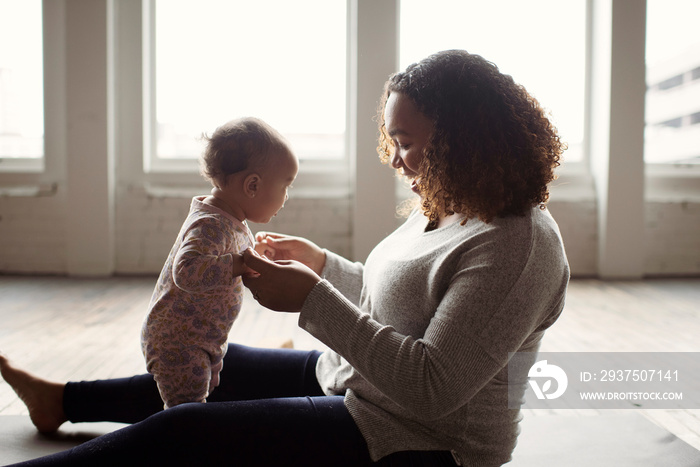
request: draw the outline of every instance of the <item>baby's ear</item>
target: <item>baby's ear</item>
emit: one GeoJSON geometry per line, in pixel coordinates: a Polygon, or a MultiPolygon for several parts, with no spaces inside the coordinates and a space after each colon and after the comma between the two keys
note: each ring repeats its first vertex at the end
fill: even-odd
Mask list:
{"type": "Polygon", "coordinates": [[[260,175],[256,173],[252,173],[245,178],[244,183],[244,191],[245,195],[251,198],[255,197],[260,187],[261,181],[260,175]]]}

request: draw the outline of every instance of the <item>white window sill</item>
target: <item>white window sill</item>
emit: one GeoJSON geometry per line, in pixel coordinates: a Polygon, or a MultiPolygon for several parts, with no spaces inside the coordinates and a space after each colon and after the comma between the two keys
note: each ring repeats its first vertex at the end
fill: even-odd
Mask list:
{"type": "Polygon", "coordinates": [[[53,183],[49,184],[39,184],[17,185],[8,185],[0,186],[0,197],[47,197],[56,195],[58,187],[57,183],[53,183]]]}
{"type": "MultiPolygon", "coordinates": [[[[350,173],[345,160],[332,161],[302,160],[300,164],[299,172],[290,192],[290,197],[307,199],[318,198],[350,198],[350,173]]],[[[175,164],[167,166],[162,170],[145,173],[143,187],[149,196],[158,197],[187,197],[210,192],[210,186],[192,165],[188,170],[184,170],[182,165],[175,164]]]]}
{"type": "Polygon", "coordinates": [[[44,158],[6,158],[0,157],[0,173],[40,173],[44,171],[44,158]]]}

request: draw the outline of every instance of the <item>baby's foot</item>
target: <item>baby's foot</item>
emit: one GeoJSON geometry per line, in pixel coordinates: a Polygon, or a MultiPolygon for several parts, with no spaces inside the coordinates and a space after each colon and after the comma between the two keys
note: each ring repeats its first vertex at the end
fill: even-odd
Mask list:
{"type": "Polygon", "coordinates": [[[41,433],[51,433],[56,431],[62,423],[67,420],[62,407],[64,384],[50,381],[36,376],[16,367],[0,351],[0,372],[4,380],[10,385],[27,407],[32,422],[41,433]]]}

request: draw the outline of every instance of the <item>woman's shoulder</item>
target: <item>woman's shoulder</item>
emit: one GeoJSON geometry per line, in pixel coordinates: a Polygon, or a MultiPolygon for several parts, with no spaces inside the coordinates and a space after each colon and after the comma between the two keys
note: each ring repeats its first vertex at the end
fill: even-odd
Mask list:
{"type": "Polygon", "coordinates": [[[482,230],[487,231],[510,238],[527,238],[544,232],[548,232],[552,231],[559,232],[556,222],[547,208],[543,206],[535,206],[521,215],[510,215],[493,219],[490,223],[481,223],[482,230]]]}
{"type": "Polygon", "coordinates": [[[428,221],[422,211],[414,210],[402,226],[398,229],[397,233],[408,232],[412,235],[420,232],[423,241],[445,246],[451,245],[457,250],[470,249],[478,245],[483,245],[487,247],[494,247],[499,250],[528,250],[534,242],[548,242],[561,243],[558,226],[547,209],[537,206],[520,215],[512,215],[496,218],[487,223],[475,217],[461,221],[457,221],[445,227],[429,231],[424,231],[428,221]]]}
{"type": "Polygon", "coordinates": [[[463,232],[463,245],[467,251],[473,251],[477,246],[482,253],[495,259],[499,262],[520,262],[524,264],[542,255],[547,256],[564,256],[563,242],[557,225],[549,211],[538,206],[533,208],[520,216],[513,215],[497,218],[488,223],[472,219],[472,228],[463,232]]]}

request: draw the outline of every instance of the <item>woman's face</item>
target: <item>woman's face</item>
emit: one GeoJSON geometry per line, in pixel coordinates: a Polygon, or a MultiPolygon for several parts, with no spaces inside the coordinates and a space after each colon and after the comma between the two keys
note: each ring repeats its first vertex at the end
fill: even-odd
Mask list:
{"type": "Polygon", "coordinates": [[[422,113],[418,109],[412,100],[402,93],[392,93],[387,100],[384,112],[385,127],[393,145],[393,153],[390,159],[391,165],[411,180],[411,190],[417,192],[419,166],[423,158],[423,151],[428,142],[433,130],[432,122],[422,113]]]}

